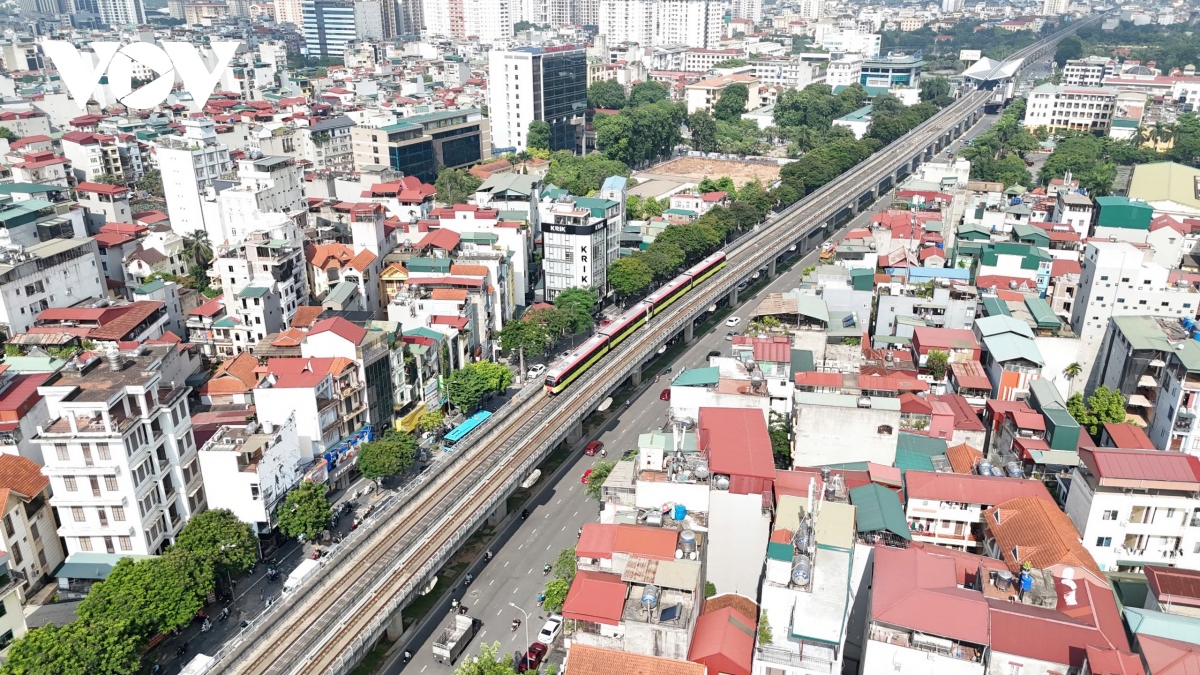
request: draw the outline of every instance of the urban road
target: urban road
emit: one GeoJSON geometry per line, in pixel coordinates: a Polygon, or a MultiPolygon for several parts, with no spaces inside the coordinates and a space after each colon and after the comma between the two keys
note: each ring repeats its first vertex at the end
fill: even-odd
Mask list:
{"type": "MultiPolygon", "coordinates": [[[[617,354],[602,360],[589,375],[555,399],[540,393],[536,385],[528,387],[497,415],[497,422],[478,432],[469,447],[459,449],[450,461],[440,462],[441,472],[414,486],[408,495],[377,511],[376,519],[333,554],[316,578],[272,607],[217,654],[216,670],[246,673],[346,673],[365,654],[407,601],[427,586],[438,567],[566,433],[628,377],[632,368],[648,361],[662,345],[744,280],[769,265],[795,241],[811,249],[808,235],[873,200],[874,192],[913,159],[930,157],[926,149],[940,150],[939,141],[963,119],[975,116],[987,93],[971,93],[916,129],[742,239],[731,252],[727,268],[654,321],[650,328],[632,336],[617,354]]],[[[634,433],[652,420],[629,419],[625,433],[634,433]]],[[[547,550],[526,565],[526,572],[556,550],[554,541],[547,550]]],[[[568,525],[555,521],[560,533],[570,533],[568,525]]],[[[1030,55],[1043,42],[1017,56],[1030,55]]]]}

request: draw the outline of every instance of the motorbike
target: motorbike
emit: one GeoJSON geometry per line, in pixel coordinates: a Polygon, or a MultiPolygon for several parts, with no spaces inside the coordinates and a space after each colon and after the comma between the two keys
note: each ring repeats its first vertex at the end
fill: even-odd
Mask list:
{"type": "Polygon", "coordinates": [[[484,558],[485,562],[490,560],[494,557],[493,552],[489,550],[485,552],[484,558]]]}
{"type": "Polygon", "coordinates": [[[410,660],[412,656],[411,652],[406,650],[403,654],[403,662],[406,663],[410,660]]]}
{"type": "Polygon", "coordinates": [[[474,579],[474,576],[471,574],[467,574],[464,578],[463,585],[464,587],[470,585],[474,579]]]}
{"type": "Polygon", "coordinates": [[[540,592],[537,596],[537,602],[539,606],[543,604],[545,600],[545,594],[540,592]]]}
{"type": "Polygon", "coordinates": [[[467,608],[463,605],[459,605],[458,613],[462,615],[466,615],[467,613],[467,608]]]}
{"type": "Polygon", "coordinates": [[[189,643],[185,642],[177,647],[176,652],[177,656],[182,656],[187,652],[188,648],[188,644],[189,643]]]}
{"type": "Polygon", "coordinates": [[[211,621],[206,618],[203,623],[201,627],[201,633],[207,633],[212,627],[211,621]]]}
{"type": "Polygon", "coordinates": [[[528,517],[529,513],[528,509],[523,509],[521,513],[521,516],[522,520],[526,520],[528,517]]]}
{"type": "Polygon", "coordinates": [[[548,564],[545,564],[543,568],[543,576],[544,576],[548,575],[551,570],[552,565],[548,564]]]}
{"type": "Polygon", "coordinates": [[[229,607],[224,607],[218,616],[218,621],[221,622],[225,621],[230,615],[230,611],[229,607]]]}
{"type": "Polygon", "coordinates": [[[511,628],[512,632],[514,632],[519,628],[520,624],[520,619],[518,619],[514,618],[512,622],[511,628]]]}

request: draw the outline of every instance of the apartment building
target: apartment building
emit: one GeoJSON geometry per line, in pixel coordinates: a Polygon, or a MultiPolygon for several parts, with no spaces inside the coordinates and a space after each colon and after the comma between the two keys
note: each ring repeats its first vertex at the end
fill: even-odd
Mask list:
{"type": "Polygon", "coordinates": [[[21,161],[11,163],[13,181],[24,183],[35,183],[65,187],[71,187],[76,183],[70,159],[56,155],[52,151],[47,150],[21,154],[21,161]]]}
{"type": "Polygon", "coordinates": [[[349,171],[353,169],[354,159],[351,130],[355,125],[349,117],[339,116],[317,120],[306,127],[298,127],[296,136],[297,140],[295,158],[306,159],[311,163],[309,169],[339,171],[349,171]]]}
{"type": "Polygon", "coordinates": [[[354,41],[358,36],[356,25],[356,3],[349,0],[306,0],[301,3],[302,25],[304,40],[304,51],[306,55],[317,57],[339,57],[344,54],[346,45],[354,41]]]}
{"type": "Polygon", "coordinates": [[[488,95],[493,147],[495,152],[524,151],[530,121],[546,121],[551,127],[550,150],[574,150],[582,136],[583,116],[587,106],[587,58],[585,45],[560,45],[544,47],[519,47],[507,50],[494,49],[489,52],[489,72],[488,95]]]}
{"type": "Polygon", "coordinates": [[[198,455],[209,507],[213,509],[229,509],[240,520],[250,525],[259,536],[267,536],[278,523],[277,510],[289,490],[299,485],[309,464],[302,456],[294,412],[279,426],[269,422],[249,423],[239,426],[222,426],[200,449],[198,455]]]}
{"type": "Polygon", "coordinates": [[[1067,129],[1107,133],[1111,127],[1116,105],[1117,90],[1052,84],[1048,83],[1035,87],[1030,93],[1025,114],[1024,125],[1029,128],[1067,129]]]}
{"type": "Polygon", "coordinates": [[[760,107],[762,93],[759,80],[752,75],[740,74],[732,74],[707,79],[688,85],[685,90],[688,113],[693,113],[699,110],[707,110],[711,112],[722,92],[732,84],[741,84],[747,87],[749,94],[746,105],[748,111],[760,107]]]}
{"type": "Polygon", "coordinates": [[[89,215],[86,219],[94,232],[108,222],[131,223],[132,219],[128,188],[124,186],[82,182],[75,185],[75,194],[79,204],[85,208],[89,215]]]}
{"type": "Polygon", "coordinates": [[[6,337],[25,332],[35,323],[38,314],[49,308],[67,306],[88,298],[102,298],[108,295],[105,276],[100,267],[97,243],[91,238],[56,239],[25,247],[21,252],[6,252],[0,255],[0,330],[6,337]]]}
{"type": "Polygon", "coordinates": [[[306,466],[321,458],[324,452],[361,429],[366,422],[366,397],[356,364],[345,357],[327,358],[272,358],[267,361],[266,374],[254,389],[254,398],[259,421],[281,427],[294,415],[298,438],[299,453],[306,466]]]}
{"type": "Polygon", "coordinates": [[[718,63],[733,59],[744,59],[747,55],[744,49],[731,48],[719,49],[694,48],[686,50],[683,55],[683,63],[682,70],[694,73],[703,73],[709,71],[718,63]]]}
{"type": "Polygon", "coordinates": [[[1200,296],[1192,286],[1180,287],[1169,283],[1167,270],[1159,265],[1146,262],[1142,251],[1126,242],[1091,241],[1086,245],[1082,262],[1076,302],[1072,308],[1071,329],[1081,339],[1077,361],[1082,368],[1082,379],[1088,383],[1087,392],[1096,388],[1091,383],[1093,366],[1112,317],[1120,315],[1145,315],[1181,318],[1195,316],[1200,296]]]}
{"type": "Polygon", "coordinates": [[[132,180],[126,174],[123,167],[116,137],[80,131],[71,131],[62,135],[61,142],[63,154],[71,163],[76,181],[96,181],[104,176],[110,176],[120,184],[124,184],[132,180]]]}
{"type": "Polygon", "coordinates": [[[262,222],[274,221],[273,225],[250,233],[240,242],[215,247],[215,261],[209,276],[219,279],[227,315],[223,320],[229,324],[221,327],[230,329],[236,353],[247,349],[270,333],[286,330],[291,317],[307,297],[306,269],[302,234],[294,222],[282,214],[265,214],[262,222]]]}
{"type": "Polygon", "coordinates": [[[978,475],[916,471],[909,469],[905,476],[905,511],[912,539],[948,548],[981,553],[982,549],[985,510],[1014,498],[1028,496],[1042,498],[1053,504],[1053,499],[1041,481],[1024,480],[978,475]]]}
{"type": "Polygon", "coordinates": [[[0,649],[5,649],[16,639],[22,637],[27,631],[27,627],[23,607],[23,595],[19,578],[13,573],[11,566],[13,559],[9,553],[0,551],[0,611],[0,649]]]}
{"type": "Polygon", "coordinates": [[[186,237],[199,230],[208,232],[210,242],[217,243],[224,241],[219,223],[206,224],[206,210],[203,205],[204,194],[214,180],[234,170],[228,147],[218,142],[213,120],[205,118],[189,118],[181,121],[184,132],[182,136],[160,136],[156,141],[155,153],[162,176],[164,193],[171,216],[170,222],[174,231],[186,237]]]}
{"type": "Polygon", "coordinates": [[[1110,448],[1091,448],[1079,450],[1079,465],[1074,469],[1064,509],[1083,539],[1083,545],[1104,571],[1140,571],[1146,564],[1200,570],[1200,507],[1195,499],[1200,489],[1200,458],[1182,453],[1110,448]]]}
{"type": "Polygon", "coordinates": [[[857,54],[872,60],[880,56],[881,36],[876,33],[869,33],[856,30],[842,30],[838,31],[827,32],[820,38],[819,45],[829,52],[835,60],[841,55],[850,54],[857,54]]]}
{"type": "Polygon", "coordinates": [[[1089,58],[1068,60],[1063,67],[1061,84],[1074,87],[1097,88],[1101,86],[1105,77],[1113,74],[1115,66],[1115,61],[1104,57],[1087,57],[1089,58]]]}
{"type": "MultiPolygon", "coordinates": [[[[216,199],[219,215],[206,217],[211,236],[218,233],[213,243],[238,240],[263,224],[263,214],[282,213],[302,227],[307,223],[307,204],[304,198],[302,176],[298,158],[291,156],[266,155],[251,159],[240,159],[237,166],[239,183],[220,192],[216,199]]],[[[205,208],[211,204],[206,200],[205,208]]]]}
{"type": "Polygon", "coordinates": [[[37,434],[45,462],[44,472],[51,482],[51,504],[58,514],[59,534],[66,542],[67,554],[86,551],[142,555],[161,554],[192,515],[207,508],[183,379],[166,379],[179,371],[180,352],[173,343],[122,352],[113,346],[102,356],[95,355],[73,368],[60,370],[56,378],[38,389],[47,400],[52,418],[37,434]]]}
{"type": "Polygon", "coordinates": [[[844,54],[838,59],[830,60],[827,71],[825,82],[831,87],[838,87],[849,86],[860,83],[863,65],[865,61],[865,56],[854,54],[844,54]]]}
{"type": "Polygon", "coordinates": [[[47,137],[50,133],[50,116],[39,110],[31,109],[29,110],[6,110],[0,113],[0,128],[6,128],[19,138],[42,135],[47,137]]]}
{"type": "Polygon", "coordinates": [[[50,505],[50,481],[42,472],[40,465],[28,458],[4,453],[0,458],[0,489],[5,496],[0,534],[0,542],[9,556],[9,570],[25,596],[32,594],[44,585],[65,558],[50,505]]]}
{"type": "Polygon", "coordinates": [[[1200,344],[1192,339],[1193,328],[1176,317],[1138,316],[1113,316],[1099,349],[1086,391],[1090,393],[1102,385],[1118,391],[1125,397],[1127,414],[1135,416],[1146,428],[1146,433],[1156,448],[1200,456],[1200,429],[1195,421],[1200,410],[1200,344]]]}
{"type": "Polygon", "coordinates": [[[606,36],[610,44],[633,42],[645,47],[678,44],[693,47],[715,49],[719,47],[724,26],[723,17],[723,4],[715,0],[599,0],[599,32],[606,36]]]}
{"type": "Polygon", "coordinates": [[[363,388],[367,410],[364,421],[380,429],[391,425],[394,407],[394,392],[391,386],[392,378],[388,344],[388,334],[380,330],[368,330],[341,317],[334,317],[319,321],[310,328],[301,345],[301,355],[307,358],[341,357],[351,361],[358,367],[357,385],[363,388]]]}

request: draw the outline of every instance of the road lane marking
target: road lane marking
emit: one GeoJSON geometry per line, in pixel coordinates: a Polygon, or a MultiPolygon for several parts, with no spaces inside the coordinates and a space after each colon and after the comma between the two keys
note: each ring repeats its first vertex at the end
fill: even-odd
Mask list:
{"type": "Polygon", "coordinates": [[[428,665],[429,664],[427,664],[423,666],[420,672],[423,673],[427,669],[428,665]]]}
{"type": "Polygon", "coordinates": [[[519,588],[514,588],[513,591],[514,595],[515,594],[518,592],[519,588]]]}
{"type": "Polygon", "coordinates": [[[498,616],[502,614],[503,614],[503,608],[501,608],[497,613],[498,616]]]}
{"type": "Polygon", "coordinates": [[[489,586],[494,584],[495,579],[491,579],[493,580],[489,581],[489,586]]]}
{"type": "MultiPolygon", "coordinates": [[[[552,544],[550,545],[548,545],[546,550],[548,551],[552,549],[551,548],[552,544]]],[[[565,530],[565,527],[564,528],[565,530]]]]}
{"type": "Polygon", "coordinates": [[[507,561],[504,563],[504,567],[507,567],[509,565],[509,561],[507,561]]]}

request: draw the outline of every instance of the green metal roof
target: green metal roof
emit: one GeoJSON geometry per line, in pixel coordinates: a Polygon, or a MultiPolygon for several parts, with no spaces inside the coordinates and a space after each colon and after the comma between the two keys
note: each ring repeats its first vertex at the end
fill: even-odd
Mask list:
{"type": "Polygon", "coordinates": [[[1042,298],[1033,296],[1027,296],[1025,300],[1025,305],[1035,320],[1039,328],[1057,328],[1061,327],[1062,323],[1057,316],[1048,302],[1042,298]]]}
{"type": "Polygon", "coordinates": [[[357,284],[347,281],[341,281],[334,285],[326,296],[325,301],[343,305],[351,299],[358,290],[357,284]]]}
{"type": "Polygon", "coordinates": [[[1081,427],[1065,408],[1053,407],[1047,407],[1041,410],[1047,426],[1047,442],[1051,449],[1060,451],[1075,452],[1078,446],[1081,431],[1081,427]]]}
{"type": "Polygon", "coordinates": [[[896,468],[900,469],[902,473],[908,470],[925,471],[934,471],[935,469],[930,455],[926,455],[919,452],[908,450],[897,449],[894,464],[896,468]]]}
{"type": "Polygon", "coordinates": [[[1012,255],[1023,257],[1019,266],[1023,269],[1037,270],[1041,261],[1049,261],[1053,260],[1048,252],[1038,247],[1027,244],[1000,242],[1001,243],[984,244],[982,251],[981,260],[984,265],[997,266],[999,255],[1012,255]]]}
{"type": "Polygon", "coordinates": [[[856,528],[858,532],[889,531],[907,540],[912,540],[903,508],[896,493],[878,484],[871,483],[854,488],[849,491],[850,502],[856,507],[856,528]]]}
{"type": "Polygon", "coordinates": [[[983,298],[982,302],[985,316],[1011,316],[1011,313],[1007,306],[1006,302],[994,296],[988,296],[983,298]]]}
{"type": "Polygon", "coordinates": [[[767,557],[771,559],[783,561],[791,561],[793,554],[793,547],[789,544],[778,542],[769,542],[767,549],[767,557]]]}
{"type": "Polygon", "coordinates": [[[1048,245],[1049,241],[1049,237],[1047,232],[1041,228],[1023,223],[1013,225],[1013,233],[1019,241],[1031,243],[1041,246],[1048,245]]]}
{"type": "Polygon", "coordinates": [[[269,289],[265,287],[252,286],[248,286],[237,292],[236,297],[241,298],[261,298],[268,294],[269,289]]]}
{"type": "Polygon", "coordinates": [[[830,320],[829,314],[826,302],[822,298],[811,295],[796,295],[798,314],[820,321],[824,323],[828,324],[830,320]]]}
{"type": "Polygon", "coordinates": [[[162,289],[166,286],[166,282],[161,278],[156,278],[133,290],[135,295],[139,294],[146,295],[162,289]]]}
{"type": "Polygon", "coordinates": [[[984,336],[982,343],[985,349],[990,353],[992,358],[1001,362],[1023,359],[1039,365],[1045,365],[1045,361],[1037,347],[1032,339],[1011,333],[984,336]]]}
{"type": "Polygon", "coordinates": [[[719,379],[719,367],[708,367],[704,368],[699,368],[689,369],[679,374],[672,384],[677,386],[713,386],[717,384],[719,379]]]}
{"type": "Polygon", "coordinates": [[[1126,624],[1131,632],[1136,635],[1144,634],[1163,638],[1172,639],[1194,644],[1200,644],[1200,618],[1177,614],[1172,614],[1140,608],[1126,607],[1123,612],[1126,624]]]}
{"type": "Polygon", "coordinates": [[[75,552],[51,574],[57,578],[80,579],[99,581],[106,579],[119,561],[126,558],[136,561],[154,558],[159,556],[142,555],[114,554],[91,552],[75,552]]]}
{"type": "Polygon", "coordinates": [[[452,261],[448,258],[411,258],[405,262],[405,267],[411,273],[449,273],[452,261]]]}
{"type": "Polygon", "coordinates": [[[1200,372],[1200,343],[1195,340],[1183,340],[1176,343],[1169,342],[1163,329],[1158,325],[1156,316],[1144,315],[1124,315],[1111,317],[1113,321],[1133,350],[1151,350],[1169,353],[1172,358],[1178,359],[1189,372],[1200,372]]]}
{"type": "Polygon", "coordinates": [[[26,193],[33,194],[64,190],[67,188],[57,185],[45,185],[41,184],[17,182],[3,185],[0,185],[0,194],[26,193]]]}
{"type": "Polygon", "coordinates": [[[1046,466],[1065,466],[1070,467],[1077,466],[1079,460],[1077,452],[1071,451],[1063,451],[1051,450],[1047,451],[1039,450],[1030,450],[1029,453],[1035,464],[1046,466]]]}
{"type": "Polygon", "coordinates": [[[1100,227],[1109,227],[1125,229],[1148,230],[1154,209],[1144,201],[1136,201],[1126,197],[1116,196],[1096,197],[1099,211],[1096,220],[1096,225],[1100,227]]]}
{"type": "Polygon", "coordinates": [[[815,364],[813,354],[811,350],[795,349],[791,349],[791,375],[793,376],[799,372],[811,372],[815,370],[815,364]]]}
{"type": "Polygon", "coordinates": [[[945,453],[948,446],[946,440],[923,435],[913,434],[905,432],[901,432],[898,436],[897,441],[897,449],[916,452],[928,456],[932,456],[945,453]]]}
{"type": "Polygon", "coordinates": [[[239,324],[231,317],[227,316],[213,323],[213,328],[236,328],[239,324]]]}
{"type": "Polygon", "coordinates": [[[663,211],[663,214],[690,216],[694,217],[696,214],[696,212],[689,210],[685,209],[681,209],[671,208],[663,211]]]}
{"type": "Polygon", "coordinates": [[[838,121],[857,122],[866,121],[870,121],[871,114],[873,109],[873,105],[866,105],[839,118],[838,121]]]}
{"type": "Polygon", "coordinates": [[[975,325],[981,336],[985,337],[1007,333],[1011,333],[1029,338],[1034,338],[1033,332],[1026,323],[1007,315],[987,316],[976,320],[975,325]]]}
{"type": "Polygon", "coordinates": [[[413,336],[429,338],[435,340],[440,340],[445,338],[445,335],[432,329],[423,326],[419,326],[402,333],[406,336],[413,336]]]}
{"type": "Polygon", "coordinates": [[[464,232],[460,234],[460,241],[471,243],[492,245],[498,242],[499,236],[494,232],[464,232]]]}

